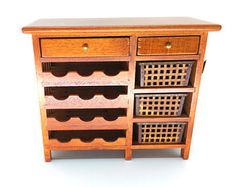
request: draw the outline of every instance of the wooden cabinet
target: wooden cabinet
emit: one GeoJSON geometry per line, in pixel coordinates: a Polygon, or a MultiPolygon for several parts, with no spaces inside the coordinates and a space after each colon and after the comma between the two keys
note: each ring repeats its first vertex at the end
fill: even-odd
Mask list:
{"type": "Polygon", "coordinates": [[[220,25],[190,18],[111,18],[109,19],[55,19],[39,20],[23,28],[24,33],[32,34],[37,76],[45,161],[51,161],[51,151],[56,150],[124,150],[126,160],[132,159],[132,149],[153,149],[180,148],[183,159],[188,159],[189,155],[200,83],[203,68],[208,31],[217,31],[221,29],[220,25]]]}

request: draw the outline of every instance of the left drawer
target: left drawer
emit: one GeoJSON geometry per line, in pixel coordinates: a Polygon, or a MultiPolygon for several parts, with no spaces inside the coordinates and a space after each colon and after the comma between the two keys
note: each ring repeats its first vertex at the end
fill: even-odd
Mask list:
{"type": "Polygon", "coordinates": [[[40,40],[41,52],[41,56],[44,57],[87,57],[94,56],[92,57],[99,56],[129,56],[129,38],[127,37],[115,37],[113,38],[41,38],[40,40]]]}

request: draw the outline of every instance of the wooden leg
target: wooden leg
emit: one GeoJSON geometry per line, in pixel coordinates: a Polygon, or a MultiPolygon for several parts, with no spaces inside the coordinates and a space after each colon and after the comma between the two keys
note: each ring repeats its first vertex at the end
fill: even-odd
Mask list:
{"type": "Polygon", "coordinates": [[[127,160],[131,160],[132,158],[132,149],[128,148],[125,150],[125,159],[127,160]]]}
{"type": "Polygon", "coordinates": [[[44,156],[45,162],[50,162],[51,160],[51,150],[47,148],[44,147],[44,156]]]}
{"type": "Polygon", "coordinates": [[[181,149],[181,155],[184,160],[188,160],[189,156],[190,148],[184,148],[186,149],[181,149]]]}

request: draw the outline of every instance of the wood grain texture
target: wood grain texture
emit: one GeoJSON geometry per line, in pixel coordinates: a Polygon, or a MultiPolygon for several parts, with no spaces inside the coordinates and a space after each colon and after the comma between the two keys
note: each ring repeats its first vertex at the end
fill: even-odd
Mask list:
{"type": "Polygon", "coordinates": [[[130,59],[130,57],[128,56],[120,56],[106,57],[108,56],[102,57],[97,57],[91,56],[93,57],[46,57],[40,58],[40,60],[42,63],[45,62],[64,63],[62,62],[106,62],[108,63],[113,61],[120,62],[125,61],[129,61],[130,59]]]}
{"type": "Polygon", "coordinates": [[[47,118],[47,130],[108,130],[117,129],[115,130],[123,129],[127,129],[127,118],[125,117],[118,117],[116,120],[112,121],[108,121],[101,117],[97,117],[90,121],[84,121],[78,118],[72,118],[67,121],[63,121],[63,122],[58,121],[54,118],[47,118]]]}
{"type": "Polygon", "coordinates": [[[79,57],[100,56],[129,56],[129,38],[123,38],[125,37],[121,38],[72,38],[60,39],[62,38],[57,39],[53,38],[49,39],[42,39],[40,40],[41,48],[41,56],[44,57],[79,57]]]}
{"type": "Polygon", "coordinates": [[[125,160],[131,160],[133,149],[167,149],[180,148],[183,159],[188,159],[191,145],[195,114],[205,53],[208,31],[216,31],[221,29],[220,25],[189,18],[123,18],[115,19],[58,19],[40,20],[23,28],[23,33],[32,33],[37,77],[42,130],[45,161],[51,161],[51,150],[125,150],[125,160]],[[194,61],[188,86],[176,87],[169,86],[163,87],[159,86],[146,88],[141,88],[137,80],[139,75],[137,64],[141,62],[164,61],[173,61],[194,61]],[[133,112],[136,105],[134,98],[136,94],[164,94],[182,93],[187,95],[181,116],[153,117],[136,117],[133,112]],[[185,131],[182,144],[161,144],[139,145],[135,138],[135,131],[136,123],[159,123],[181,122],[186,124],[185,131]],[[99,91],[93,98],[79,97],[73,89],[87,88],[98,89],[97,86],[108,87],[114,91],[114,87],[124,86],[128,90],[116,97],[104,97],[106,89],[103,88],[104,93],[99,91]],[[69,63],[85,63],[84,72],[90,62],[91,67],[97,66],[99,70],[94,70],[92,74],[86,76],[69,69],[69,63]],[[105,62],[105,66],[109,65],[115,70],[114,63],[119,62],[128,65],[117,74],[110,76],[100,71],[101,62],[105,62]],[[53,63],[53,68],[60,66],[68,70],[67,75],[53,74],[43,68],[44,63],[48,64],[53,63]],[[45,92],[44,87],[50,87],[59,91],[69,93],[67,98],[54,98],[52,93],[45,92]],[[76,135],[70,141],[60,142],[54,134],[62,133],[62,138],[70,138],[66,134],[67,130],[76,135]],[[53,109],[62,111],[63,115],[47,116],[53,109]],[[97,135],[101,132],[105,133],[113,141],[108,141],[97,135]],[[93,141],[84,141],[84,137],[92,136],[92,130],[95,136],[93,141]],[[87,115],[91,112],[86,110],[95,110],[94,117],[87,115]],[[83,44],[87,44],[88,50],[83,49],[83,44]],[[104,111],[122,110],[114,113],[104,111]],[[166,49],[166,42],[172,45],[166,49]],[[66,109],[74,112],[67,113],[66,109]],[[121,115],[116,117],[117,113],[121,115]],[[116,135],[117,139],[113,140],[116,135]]]}
{"type": "Polygon", "coordinates": [[[67,99],[63,100],[58,100],[56,99],[52,96],[45,96],[45,103],[44,107],[47,109],[80,109],[99,108],[127,108],[128,106],[128,99],[126,95],[120,95],[115,99],[110,100],[101,95],[95,95],[92,99],[86,100],[81,99],[79,96],[72,96],[74,95],[70,96],[67,99]]]}
{"type": "Polygon", "coordinates": [[[155,55],[145,56],[136,56],[136,61],[145,61],[160,60],[164,60],[162,59],[167,60],[198,60],[200,58],[200,54],[196,55],[163,55],[159,56],[155,55]]]}
{"type": "Polygon", "coordinates": [[[90,142],[84,142],[79,139],[73,139],[68,142],[59,142],[58,140],[54,139],[50,139],[49,141],[49,145],[53,150],[53,147],[59,147],[59,149],[63,148],[64,146],[65,148],[72,147],[76,147],[80,148],[82,147],[86,148],[89,147],[93,147],[93,149],[102,149],[103,147],[114,146],[124,146],[126,143],[126,138],[119,138],[115,141],[111,142],[108,142],[101,138],[98,138],[90,142]]]}
{"type": "MultiPolygon", "coordinates": [[[[86,144],[86,146],[79,146],[76,144],[70,145],[72,144],[65,144],[61,145],[61,143],[57,143],[55,139],[56,144],[53,143],[52,142],[48,148],[51,150],[124,150],[126,149],[126,145],[109,145],[105,146],[101,144],[97,145],[98,144],[92,144],[94,145],[90,144],[91,145],[86,144]]],[[[121,138],[122,140],[125,138],[121,138]]]]}
{"type": "Polygon", "coordinates": [[[190,121],[190,118],[186,116],[181,116],[179,117],[159,117],[155,118],[149,117],[134,117],[133,120],[134,123],[149,122],[176,122],[174,121],[181,122],[186,122],[190,121]]]}
{"type": "Polygon", "coordinates": [[[201,58],[197,61],[197,65],[194,72],[195,76],[193,78],[193,84],[195,88],[195,92],[191,95],[191,100],[186,103],[186,107],[188,107],[189,112],[190,120],[187,127],[187,130],[185,138],[186,146],[185,148],[181,150],[181,152],[183,159],[187,160],[189,157],[190,149],[192,138],[193,129],[194,125],[194,121],[196,112],[196,108],[198,99],[200,84],[203,67],[204,59],[206,48],[207,39],[208,33],[204,33],[201,37],[199,52],[201,54],[201,58]]]}
{"type": "Polygon", "coordinates": [[[46,33],[48,34],[54,32],[81,32],[85,33],[86,31],[91,30],[96,34],[102,30],[108,32],[113,32],[111,31],[120,32],[125,31],[136,32],[143,30],[146,32],[146,26],[150,30],[154,31],[158,30],[165,31],[179,30],[181,32],[187,30],[217,31],[221,29],[221,25],[216,24],[201,20],[193,18],[185,17],[151,17],[145,18],[138,17],[134,18],[100,18],[70,19],[44,19],[38,20],[31,24],[22,28],[22,32],[27,33],[36,34],[41,33],[46,33]]]}
{"type": "Polygon", "coordinates": [[[74,72],[69,72],[68,74],[63,77],[58,77],[54,76],[50,73],[43,73],[41,74],[42,80],[42,85],[46,87],[53,86],[95,86],[114,85],[128,85],[128,72],[120,72],[118,75],[114,76],[108,76],[106,75],[102,72],[95,72],[90,76],[80,76],[78,73],[74,72]]]}
{"type": "Polygon", "coordinates": [[[161,144],[154,144],[150,145],[132,145],[132,149],[165,149],[180,148],[185,148],[185,144],[167,144],[169,145],[161,144]]]}
{"type": "Polygon", "coordinates": [[[135,80],[136,64],[135,57],[137,46],[137,37],[135,36],[131,36],[130,41],[130,50],[131,58],[129,62],[129,73],[128,96],[128,108],[127,112],[128,122],[128,128],[126,134],[127,142],[127,146],[125,152],[125,159],[127,160],[131,160],[132,158],[132,149],[131,149],[133,133],[133,121],[132,121],[134,113],[134,95],[133,91],[135,87],[135,80]]]}
{"type": "Polygon", "coordinates": [[[46,128],[46,110],[44,106],[45,100],[44,95],[44,91],[43,87],[41,83],[42,81],[42,77],[40,76],[42,72],[41,64],[39,59],[40,57],[40,49],[39,38],[35,36],[32,37],[33,41],[33,46],[34,52],[35,64],[37,79],[37,83],[38,95],[40,111],[41,121],[42,136],[43,140],[44,156],[45,161],[47,162],[51,161],[51,150],[48,148],[49,144],[49,136],[48,132],[46,128]]]}
{"type": "Polygon", "coordinates": [[[195,91],[195,88],[191,86],[187,86],[189,87],[166,87],[150,88],[145,88],[135,87],[137,88],[132,91],[137,94],[140,93],[178,93],[193,92],[195,91]]]}
{"type": "Polygon", "coordinates": [[[138,38],[138,49],[137,54],[140,55],[183,55],[188,54],[193,55],[198,54],[198,52],[200,37],[198,36],[186,36],[184,37],[142,37],[138,38]],[[169,48],[167,48],[166,44],[170,44],[169,48]]]}

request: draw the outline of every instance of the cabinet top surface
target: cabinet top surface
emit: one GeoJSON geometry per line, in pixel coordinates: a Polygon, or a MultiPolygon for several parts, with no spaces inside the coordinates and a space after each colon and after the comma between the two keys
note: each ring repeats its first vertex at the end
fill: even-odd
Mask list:
{"type": "Polygon", "coordinates": [[[216,31],[221,29],[221,25],[197,19],[186,17],[152,17],[144,18],[138,17],[140,18],[83,18],[79,19],[75,18],[57,19],[40,19],[22,28],[23,33],[29,33],[34,34],[32,33],[51,32],[67,32],[83,30],[92,30],[96,29],[101,30],[111,30],[113,29],[122,31],[123,30],[133,30],[133,31],[142,29],[165,30],[197,30],[216,31]]]}

